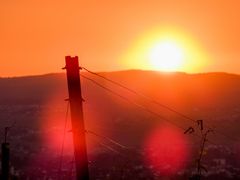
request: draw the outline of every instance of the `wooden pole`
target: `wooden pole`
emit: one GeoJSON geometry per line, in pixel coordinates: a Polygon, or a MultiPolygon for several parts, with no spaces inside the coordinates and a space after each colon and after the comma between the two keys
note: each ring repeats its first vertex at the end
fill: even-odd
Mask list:
{"type": "Polygon", "coordinates": [[[2,144],[2,180],[9,180],[9,160],[10,156],[9,143],[5,142],[3,143],[2,144]]]}
{"type": "Polygon", "coordinates": [[[81,93],[81,87],[80,80],[78,56],[73,57],[67,56],[65,57],[66,67],[65,67],[67,74],[68,89],[69,95],[70,107],[71,113],[72,131],[73,135],[74,151],[75,156],[76,174],[76,179],[79,180],[89,180],[88,160],[87,155],[86,140],[85,133],[85,129],[83,117],[83,105],[82,103],[83,101],[81,93]]]}

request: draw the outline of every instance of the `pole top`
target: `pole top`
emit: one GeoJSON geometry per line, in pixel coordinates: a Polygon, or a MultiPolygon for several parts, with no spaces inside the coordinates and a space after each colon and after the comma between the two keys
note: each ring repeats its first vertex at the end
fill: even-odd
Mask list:
{"type": "Polygon", "coordinates": [[[79,68],[78,56],[73,57],[69,56],[66,56],[65,59],[66,66],[63,68],[61,69],[71,69],[75,67],[78,67],[79,68]]]}
{"type": "Polygon", "coordinates": [[[65,56],[65,59],[78,59],[78,56],[73,57],[69,56],[65,56]]]}
{"type": "Polygon", "coordinates": [[[78,64],[78,56],[73,57],[69,56],[66,56],[65,59],[66,65],[70,64],[74,65],[78,64]]]}

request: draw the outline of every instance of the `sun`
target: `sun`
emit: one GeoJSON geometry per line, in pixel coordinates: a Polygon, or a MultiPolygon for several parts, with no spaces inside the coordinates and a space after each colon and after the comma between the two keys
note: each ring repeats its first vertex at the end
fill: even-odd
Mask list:
{"type": "Polygon", "coordinates": [[[176,43],[172,41],[163,41],[154,45],[153,48],[150,49],[149,55],[149,59],[151,64],[154,69],[164,71],[175,71],[179,69],[182,65],[184,60],[184,53],[182,48],[176,43]]]}
{"type": "Polygon", "coordinates": [[[173,26],[163,26],[157,26],[145,31],[133,40],[126,52],[123,53],[119,60],[126,69],[136,69],[149,70],[173,72],[178,71],[178,72],[195,73],[206,71],[207,66],[210,66],[211,62],[211,57],[206,50],[201,44],[198,38],[194,36],[188,31],[179,27],[173,26]]]}

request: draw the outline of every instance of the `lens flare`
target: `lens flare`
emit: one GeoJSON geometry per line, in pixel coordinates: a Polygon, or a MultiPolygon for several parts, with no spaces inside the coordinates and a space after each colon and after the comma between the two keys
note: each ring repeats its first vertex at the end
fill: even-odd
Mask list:
{"type": "Polygon", "coordinates": [[[176,129],[171,127],[160,127],[155,130],[147,139],[145,146],[145,161],[147,165],[147,166],[152,167],[152,171],[158,172],[163,176],[168,176],[176,174],[179,171],[183,169],[186,165],[189,158],[189,155],[190,151],[187,144],[187,140],[183,133],[176,129]]]}

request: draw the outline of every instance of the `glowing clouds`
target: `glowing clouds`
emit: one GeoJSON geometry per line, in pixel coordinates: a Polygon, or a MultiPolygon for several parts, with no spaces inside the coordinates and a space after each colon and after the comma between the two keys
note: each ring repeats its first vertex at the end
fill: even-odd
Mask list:
{"type": "Polygon", "coordinates": [[[160,127],[155,130],[147,139],[146,143],[145,144],[145,161],[147,165],[152,167],[153,171],[155,171],[159,172],[161,176],[173,175],[184,168],[186,164],[186,162],[189,158],[189,154],[190,152],[187,144],[187,140],[183,133],[181,131],[171,127],[160,127]]]}

